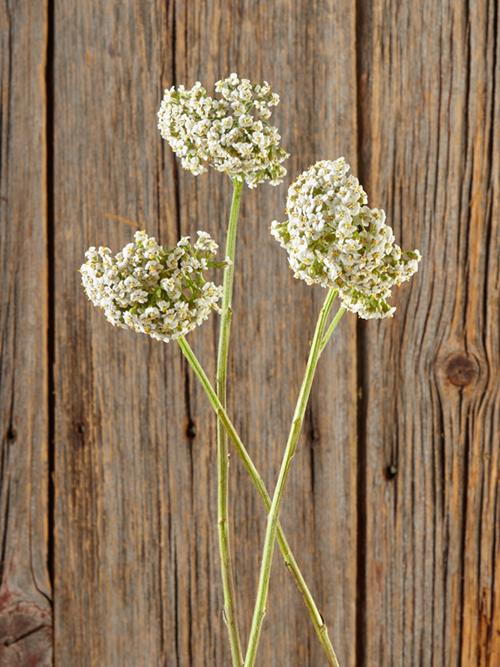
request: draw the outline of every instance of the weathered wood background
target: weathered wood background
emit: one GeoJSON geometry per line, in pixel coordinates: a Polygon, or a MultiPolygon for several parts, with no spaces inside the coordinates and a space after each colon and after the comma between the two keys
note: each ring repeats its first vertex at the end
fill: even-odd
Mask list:
{"type": "MultiPolygon", "coordinates": [[[[222,618],[216,535],[214,419],[177,348],[111,328],[83,297],[77,271],[87,245],[106,243],[117,250],[139,226],[168,243],[201,227],[223,241],[229,198],[229,181],[217,173],[195,178],[180,169],[156,128],[156,111],[164,88],[174,83],[212,82],[231,72],[271,82],[283,99],[274,116],[290,154],[287,181],[277,189],[265,185],[244,194],[236,285],[230,411],[270,487],[275,479],[314,321],[323,293],[292,279],[283,252],[268,234],[269,221],[282,214],[288,181],[316,160],[344,155],[362,180],[374,205],[384,208],[402,246],[420,248],[424,257],[418,277],[394,295],[399,312],[393,320],[366,324],[346,315],[316,379],[304,434],[288,489],[283,521],[330,629],[343,666],[500,666],[498,313],[499,115],[498,6],[495,1],[305,0],[252,1],[4,0],[0,1],[1,152],[1,520],[0,666],[127,667],[227,665],[229,656],[222,618]]],[[[300,597],[277,557],[259,661],[263,667],[317,667],[324,664],[300,597]]],[[[239,605],[247,630],[253,603],[265,519],[260,502],[234,458],[232,482],[239,605]]],[[[217,317],[189,338],[208,368],[213,373],[217,317]]]]}

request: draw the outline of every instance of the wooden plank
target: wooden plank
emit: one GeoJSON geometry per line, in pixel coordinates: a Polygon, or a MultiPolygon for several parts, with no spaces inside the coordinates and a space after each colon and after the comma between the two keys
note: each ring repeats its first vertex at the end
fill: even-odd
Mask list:
{"type": "Polygon", "coordinates": [[[176,237],[173,181],[157,182],[162,160],[173,161],[163,154],[155,123],[163,69],[170,70],[170,53],[165,31],[171,32],[164,3],[60,2],[56,2],[54,67],[56,127],[54,136],[56,284],[56,383],[57,387],[55,545],[55,657],[57,665],[104,666],[177,664],[180,659],[177,628],[188,625],[189,587],[179,576],[177,568],[188,548],[186,541],[191,532],[189,443],[184,431],[186,418],[183,374],[177,350],[110,327],[84,297],[77,272],[87,246],[106,244],[118,250],[140,226],[172,243],[176,237]]]}
{"type": "MultiPolygon", "coordinates": [[[[237,425],[270,489],[274,487],[315,321],[325,294],[293,279],[285,255],[269,234],[270,221],[284,215],[287,184],[314,161],[344,155],[356,166],[356,120],[354,36],[355,24],[354,8],[350,2],[279,2],[271,3],[225,2],[176,3],[176,82],[190,85],[199,79],[208,85],[233,71],[253,79],[267,79],[282,98],[272,117],[282,132],[283,143],[292,156],[287,165],[290,174],[279,188],[264,185],[253,191],[244,189],[236,273],[229,406],[237,425]]],[[[314,389],[303,440],[296,458],[282,515],[291,543],[316,595],[343,665],[355,665],[356,539],[356,347],[354,318],[346,318],[336,341],[326,355],[314,389]]],[[[277,555],[275,560],[269,606],[258,664],[299,666],[325,663],[300,599],[277,555]]],[[[246,638],[254,603],[265,523],[261,504],[235,459],[232,466],[238,601],[246,638]]],[[[228,181],[216,172],[196,179],[184,172],[179,174],[181,229],[192,234],[200,224],[223,243],[230,193],[228,181]]],[[[212,508],[208,530],[213,610],[221,607],[215,536],[215,514],[212,508]]],[[[210,664],[228,664],[225,634],[219,615],[210,617],[218,651],[210,664]]],[[[210,365],[216,346],[206,327],[192,336],[193,346],[210,365]]],[[[190,387],[191,410],[196,419],[207,419],[204,397],[196,387],[190,387]]],[[[208,469],[211,506],[215,508],[213,466],[208,469]]],[[[210,430],[200,431],[201,443],[214,443],[210,430]]]]}
{"type": "Polygon", "coordinates": [[[2,260],[0,264],[1,303],[0,330],[0,415],[1,443],[0,466],[0,537],[1,541],[0,588],[0,666],[34,665],[51,665],[51,586],[48,569],[48,451],[49,429],[48,398],[48,315],[46,158],[46,119],[47,107],[45,73],[47,42],[47,7],[45,2],[32,3],[1,3],[0,8],[0,86],[2,98],[0,120],[0,244],[2,260]]]}
{"type": "MultiPolygon", "coordinates": [[[[76,271],[87,245],[105,243],[116,249],[126,242],[137,222],[169,244],[201,227],[223,241],[230,185],[217,173],[196,179],[179,171],[154,125],[163,86],[200,79],[209,84],[234,69],[253,78],[268,78],[284,98],[275,118],[294,157],[289,164],[290,178],[317,159],[343,154],[355,162],[354,13],[349,2],[307,3],[134,3],[82,2],[71,6],[59,0],[55,8],[55,140],[56,354],[57,368],[55,590],[56,600],[55,663],[78,665],[227,665],[228,653],[222,620],[215,519],[214,422],[204,398],[181,362],[177,349],[111,329],[83,298],[76,271]]],[[[323,295],[292,280],[284,255],[268,234],[269,221],[283,213],[286,185],[246,193],[242,210],[240,262],[236,288],[231,410],[268,482],[275,479],[315,317],[323,295]]],[[[354,665],[356,538],[355,528],[356,412],[350,399],[355,390],[355,337],[353,320],[346,320],[335,351],[330,351],[315,388],[309,425],[290,485],[285,520],[305,571],[312,573],[312,583],[345,665],[354,665]],[[324,392],[331,391],[331,409],[324,409],[324,392]]],[[[265,665],[318,665],[322,660],[300,599],[277,560],[272,598],[260,659],[265,665]]],[[[248,626],[263,535],[264,513],[244,474],[234,463],[233,489],[236,497],[238,587],[242,612],[248,626]]],[[[189,338],[213,375],[216,319],[189,338]]]]}
{"type": "MultiPolygon", "coordinates": [[[[240,227],[240,248],[236,281],[230,405],[237,423],[271,489],[273,487],[307,354],[307,344],[324,294],[294,281],[283,253],[269,236],[269,221],[283,214],[287,183],[317,159],[345,154],[355,161],[355,60],[348,46],[354,31],[354,13],[349,3],[237,3],[233,5],[203,2],[201,11],[192,11],[187,3],[180,5],[177,15],[177,81],[191,83],[198,78],[209,83],[234,70],[245,76],[268,79],[283,98],[273,117],[282,130],[284,144],[292,154],[287,182],[277,189],[262,185],[256,192],[245,190],[240,227]],[[344,46],[343,60],[333,56],[332,43],[344,46]]],[[[355,554],[355,519],[356,409],[335,400],[340,395],[355,394],[355,349],[354,322],[345,322],[334,352],[330,350],[315,387],[307,432],[297,458],[285,505],[284,519],[288,532],[319,601],[344,664],[354,664],[355,554]],[[326,391],[333,393],[329,410],[321,403],[326,391]],[[331,377],[337,378],[336,388],[331,388],[331,377]]],[[[269,609],[259,661],[267,665],[315,665],[323,663],[300,599],[276,557],[269,609]]],[[[235,518],[238,533],[235,548],[238,573],[237,587],[246,636],[253,606],[265,519],[258,500],[235,462],[237,503],[235,518]]],[[[180,174],[181,214],[191,232],[200,218],[205,218],[216,238],[223,238],[228,206],[228,190],[218,174],[199,179],[180,174]]],[[[202,332],[195,338],[205,360],[214,356],[215,345],[202,332]]],[[[193,410],[198,412],[204,400],[195,391],[193,410]]]]}
{"type": "Polygon", "coordinates": [[[358,27],[361,171],[373,204],[384,208],[403,246],[421,248],[423,259],[420,274],[394,297],[399,309],[393,322],[369,323],[363,330],[363,402],[365,452],[364,495],[366,522],[364,537],[364,575],[360,664],[399,665],[498,665],[500,652],[498,554],[499,544],[498,467],[498,248],[499,174],[498,119],[498,17],[494,2],[413,4],[379,0],[361,3],[358,27]]]}

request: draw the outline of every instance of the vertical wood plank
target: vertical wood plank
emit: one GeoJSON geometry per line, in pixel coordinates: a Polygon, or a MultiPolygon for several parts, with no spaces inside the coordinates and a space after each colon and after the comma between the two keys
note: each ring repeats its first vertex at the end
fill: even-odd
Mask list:
{"type": "Polygon", "coordinates": [[[46,154],[46,122],[47,106],[45,76],[47,41],[47,7],[45,1],[32,4],[1,2],[0,7],[0,88],[1,92],[0,137],[0,280],[1,287],[0,346],[0,421],[1,437],[0,470],[0,665],[12,666],[32,664],[43,666],[51,664],[51,585],[48,570],[48,442],[49,438],[47,329],[48,325],[46,154]]]}
{"type": "Polygon", "coordinates": [[[158,176],[161,163],[171,158],[163,154],[155,123],[163,70],[171,68],[171,16],[163,3],[56,2],[54,64],[56,122],[54,144],[56,190],[55,195],[56,354],[57,420],[56,426],[55,641],[56,665],[105,666],[190,664],[180,637],[190,622],[190,587],[180,575],[179,563],[187,560],[192,522],[189,443],[185,433],[185,404],[183,375],[177,350],[110,327],[84,298],[77,271],[88,245],[109,245],[116,251],[131,239],[135,228],[143,228],[172,244],[176,238],[174,188],[170,169],[163,189],[158,176]]]}
{"type": "MultiPolygon", "coordinates": [[[[356,167],[356,77],[354,44],[355,8],[348,2],[286,2],[264,3],[242,2],[176,3],[176,82],[191,85],[198,79],[210,87],[219,78],[235,71],[249,79],[267,79],[282,97],[272,120],[280,128],[285,146],[291,154],[286,182],[276,189],[268,185],[244,191],[237,253],[229,401],[230,411],[270,489],[274,487],[297,394],[307,358],[308,345],[324,294],[293,279],[284,253],[268,234],[271,220],[284,215],[287,185],[315,160],[345,155],[356,167]]],[[[354,665],[356,573],[356,406],[350,398],[356,394],[355,322],[347,317],[331,350],[327,352],[314,388],[310,411],[284,503],[283,519],[290,539],[322,611],[344,665],[354,665]]],[[[300,598],[276,554],[269,605],[259,656],[259,665],[318,665],[324,662],[300,598]]],[[[255,597],[266,515],[234,456],[231,469],[235,533],[234,545],[239,607],[246,639],[255,597]]],[[[184,172],[179,172],[181,230],[192,234],[198,226],[208,229],[223,245],[230,198],[229,180],[216,172],[196,179],[184,172]]],[[[210,574],[214,610],[222,608],[215,537],[215,513],[199,537],[210,550],[210,574]]],[[[215,328],[211,338],[206,327],[192,335],[193,346],[211,369],[215,350],[215,328]]],[[[196,456],[208,445],[213,453],[206,463],[214,508],[213,431],[197,428],[196,456]]],[[[215,664],[228,664],[224,627],[216,610],[211,630],[218,642],[215,664]]],[[[194,385],[190,387],[191,413],[196,421],[210,419],[204,397],[194,385]]],[[[196,493],[194,502],[207,502],[196,493]]]]}
{"type": "Polygon", "coordinates": [[[498,624],[499,561],[498,444],[499,421],[498,366],[498,215],[499,207],[498,128],[498,8],[489,0],[473,3],[398,3],[382,0],[359,3],[358,32],[362,177],[374,206],[384,207],[402,245],[422,249],[422,270],[409,286],[394,297],[399,309],[393,321],[363,326],[363,405],[365,450],[364,495],[366,526],[364,538],[364,596],[361,664],[470,665],[494,666],[499,663],[500,631],[498,624]]]}

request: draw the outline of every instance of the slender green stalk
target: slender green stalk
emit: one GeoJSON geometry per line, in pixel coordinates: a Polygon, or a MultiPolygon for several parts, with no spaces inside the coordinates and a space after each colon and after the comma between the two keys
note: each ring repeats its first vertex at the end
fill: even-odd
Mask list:
{"type": "Polygon", "coordinates": [[[254,667],[256,658],[263,620],[265,615],[274,548],[277,532],[281,502],[293,457],[295,453],[314,376],[320,354],[324,331],[336,292],[331,289],[328,293],[319,315],[301,388],[299,394],[288,439],[268,517],[257,595],[244,667],[254,667]]]}
{"type": "MultiPolygon", "coordinates": [[[[218,418],[217,424],[218,516],[218,532],[224,600],[224,617],[228,630],[234,667],[241,667],[243,663],[243,656],[237,620],[234,579],[231,556],[228,514],[228,494],[229,490],[228,479],[229,460],[228,453],[228,438],[222,422],[218,418]]],[[[234,179],[233,184],[233,193],[226,239],[226,256],[230,261],[224,272],[222,308],[219,338],[216,375],[216,388],[218,397],[223,407],[226,408],[226,393],[229,344],[232,315],[232,302],[237,226],[243,181],[234,179]]]]}
{"type": "MultiPolygon", "coordinates": [[[[263,481],[235,428],[229,418],[216,393],[197,358],[184,337],[181,337],[178,342],[183,353],[200,382],[214,410],[236,448],[238,454],[256,489],[263,500],[267,511],[271,508],[271,499],[263,481]]],[[[328,660],[328,664],[332,667],[340,667],[329,638],[327,628],[311,594],[281,527],[278,521],[277,539],[285,563],[294,578],[296,584],[303,597],[314,627],[328,660]]]]}
{"type": "Polygon", "coordinates": [[[331,337],[342,317],[345,314],[346,310],[342,305],[333,318],[328,328],[324,334],[321,342],[320,349],[320,355],[328,343],[331,337]]]}

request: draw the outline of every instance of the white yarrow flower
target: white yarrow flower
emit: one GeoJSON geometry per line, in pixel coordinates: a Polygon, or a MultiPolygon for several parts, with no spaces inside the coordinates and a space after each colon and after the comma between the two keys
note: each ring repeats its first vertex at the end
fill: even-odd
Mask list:
{"type": "Polygon", "coordinates": [[[266,180],[273,185],[280,183],[287,170],[281,164],[289,156],[280,145],[281,138],[277,129],[268,122],[271,115],[271,108],[279,103],[279,96],[273,93],[268,83],[252,84],[248,79],[240,79],[233,73],[227,78],[216,83],[215,90],[220,97],[210,97],[199,81],[188,91],[183,85],[166,89],[158,114],[158,127],[162,136],[181,160],[181,165],[195,175],[205,172],[209,166],[234,178],[245,181],[251,188],[266,180]]]}
{"type": "Polygon", "coordinates": [[[343,157],[333,161],[320,161],[301,174],[289,187],[287,202],[287,220],[281,223],[274,220],[271,226],[271,233],[288,252],[289,262],[295,276],[310,284],[318,284],[324,287],[337,289],[344,307],[365,319],[388,317],[396,310],[387,303],[392,287],[408,280],[417,270],[421,256],[418,250],[404,252],[395,244],[392,229],[386,224],[384,211],[367,207],[367,197],[357,178],[349,174],[349,166],[343,157]]]}
{"type": "Polygon", "coordinates": [[[108,321],[114,325],[147,334],[156,339],[168,342],[186,334],[207,319],[212,310],[218,310],[218,303],[222,296],[222,288],[204,279],[203,271],[209,268],[225,266],[226,262],[218,262],[214,260],[218,247],[215,241],[205,232],[198,232],[197,239],[193,245],[188,237],[182,237],[175,249],[165,249],[143,231],[137,231],[134,237],[134,242],[127,245],[113,257],[110,249],[105,247],[91,247],[86,253],[86,261],[81,268],[82,282],[87,296],[94,305],[103,310],[108,321]]]}

